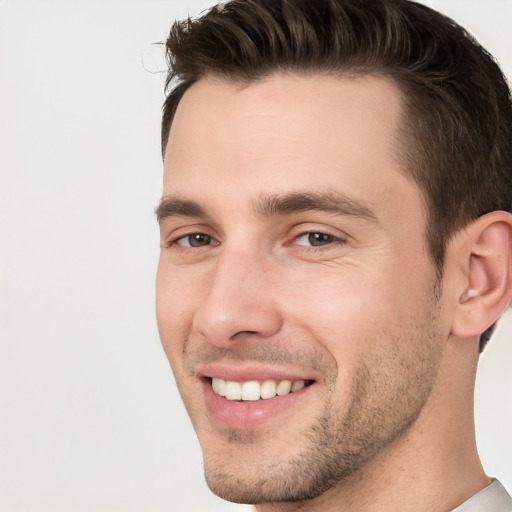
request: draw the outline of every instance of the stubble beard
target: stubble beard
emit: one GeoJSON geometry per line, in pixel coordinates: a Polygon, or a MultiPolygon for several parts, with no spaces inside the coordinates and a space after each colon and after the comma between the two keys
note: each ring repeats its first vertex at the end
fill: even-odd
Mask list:
{"type": "MultiPolygon", "coordinates": [[[[436,380],[442,350],[440,342],[439,305],[433,298],[425,308],[423,318],[415,320],[407,331],[403,330],[391,349],[394,353],[385,357],[375,354],[361,362],[351,387],[349,405],[342,410],[335,402],[334,390],[324,402],[323,412],[305,430],[300,452],[282,461],[278,452],[274,458],[261,461],[241,459],[237,462],[251,468],[250,477],[242,477],[249,472],[228,468],[222,459],[205,453],[205,476],[210,489],[221,498],[237,503],[256,504],[310,501],[351,479],[358,478],[358,473],[387,446],[400,439],[417,419],[429,397],[436,380]],[[409,343],[410,351],[403,351],[402,343],[409,343]]],[[[229,443],[244,445],[256,444],[253,432],[240,433],[233,431],[227,434],[229,443]]],[[[390,338],[395,333],[382,333],[390,338]]]]}

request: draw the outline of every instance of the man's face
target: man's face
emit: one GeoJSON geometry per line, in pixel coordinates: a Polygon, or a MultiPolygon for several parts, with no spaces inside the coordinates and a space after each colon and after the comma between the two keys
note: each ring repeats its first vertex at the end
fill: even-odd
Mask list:
{"type": "Polygon", "coordinates": [[[166,152],[163,202],[159,209],[162,247],[157,279],[157,315],[161,339],[202,447],[207,480],[214,492],[229,500],[250,503],[299,500],[316,497],[359,471],[363,471],[406,433],[420,414],[433,388],[447,333],[434,269],[425,244],[425,214],[419,190],[401,169],[395,148],[401,106],[399,92],[386,80],[373,77],[351,78],[282,75],[247,86],[205,79],[192,86],[181,101],[173,123],[166,152]]]}

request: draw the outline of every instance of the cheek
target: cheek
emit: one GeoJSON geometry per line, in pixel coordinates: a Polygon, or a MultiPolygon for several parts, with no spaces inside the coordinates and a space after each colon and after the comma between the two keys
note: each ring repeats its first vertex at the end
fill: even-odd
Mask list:
{"type": "Polygon", "coordinates": [[[300,324],[301,328],[307,330],[338,362],[340,379],[348,378],[352,368],[356,368],[362,359],[368,354],[392,350],[400,331],[422,312],[425,302],[425,283],[417,283],[396,279],[390,279],[391,273],[360,270],[358,273],[355,269],[347,270],[337,268],[329,275],[300,281],[295,293],[289,293],[286,299],[287,316],[300,324]]]}
{"type": "Polygon", "coordinates": [[[166,354],[175,372],[182,356],[185,343],[189,336],[194,311],[197,306],[198,283],[189,281],[183,273],[170,269],[163,256],[161,256],[156,277],[156,318],[162,344],[166,354]]]}
{"type": "Polygon", "coordinates": [[[297,319],[302,319],[317,331],[322,337],[332,335],[344,336],[355,330],[361,330],[361,324],[366,324],[368,320],[389,313],[388,305],[392,296],[391,290],[387,290],[387,286],[378,275],[370,275],[364,272],[339,268],[334,268],[331,272],[321,275],[309,275],[306,279],[296,276],[292,281],[295,285],[286,300],[288,312],[297,319]]]}

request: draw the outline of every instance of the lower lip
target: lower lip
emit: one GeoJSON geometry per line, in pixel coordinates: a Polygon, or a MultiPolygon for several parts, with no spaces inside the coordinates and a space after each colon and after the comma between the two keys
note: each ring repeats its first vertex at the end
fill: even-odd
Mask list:
{"type": "Polygon", "coordinates": [[[206,380],[203,384],[203,391],[207,409],[211,419],[218,425],[238,430],[248,430],[253,429],[270,421],[298,403],[312,386],[306,386],[299,391],[290,393],[282,396],[275,396],[274,398],[255,401],[235,401],[229,400],[214,393],[210,382],[206,380]]]}

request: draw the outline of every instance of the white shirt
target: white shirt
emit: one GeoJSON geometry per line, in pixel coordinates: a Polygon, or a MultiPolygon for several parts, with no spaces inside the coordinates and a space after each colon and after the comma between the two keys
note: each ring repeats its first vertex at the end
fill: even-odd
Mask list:
{"type": "Polygon", "coordinates": [[[499,481],[494,479],[490,484],[465,502],[453,510],[452,512],[512,512],[512,499],[499,481]]]}

